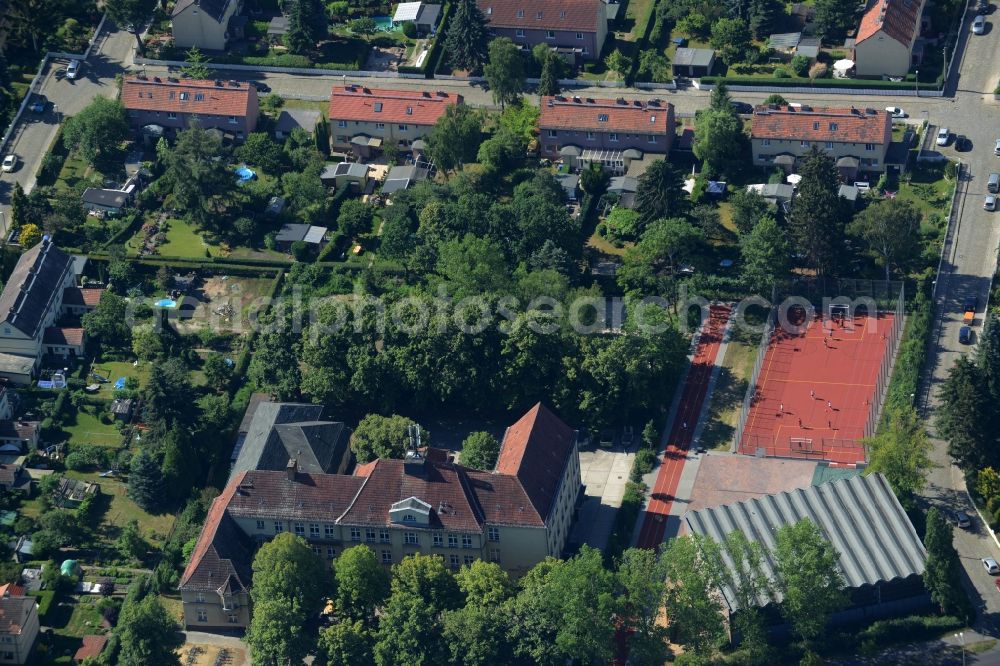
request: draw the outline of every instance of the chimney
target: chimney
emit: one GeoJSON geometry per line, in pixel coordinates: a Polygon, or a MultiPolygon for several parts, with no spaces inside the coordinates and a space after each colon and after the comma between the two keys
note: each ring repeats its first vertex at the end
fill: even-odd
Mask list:
{"type": "Polygon", "coordinates": [[[425,474],[425,457],[420,453],[421,439],[420,425],[415,424],[408,425],[408,445],[406,454],[404,458],[404,473],[408,476],[415,476],[419,478],[423,478],[425,474]]]}
{"type": "Polygon", "coordinates": [[[293,482],[296,480],[297,466],[297,460],[293,458],[288,461],[286,465],[286,473],[288,480],[293,482]]]}

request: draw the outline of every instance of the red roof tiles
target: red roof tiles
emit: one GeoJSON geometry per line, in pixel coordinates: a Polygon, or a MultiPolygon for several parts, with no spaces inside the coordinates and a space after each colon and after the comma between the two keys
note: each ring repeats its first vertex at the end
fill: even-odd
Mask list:
{"type": "Polygon", "coordinates": [[[462,104],[463,96],[442,92],[435,92],[407,90],[375,89],[352,85],[344,87],[334,87],[331,92],[329,118],[332,123],[339,120],[350,121],[397,123],[431,126],[445,113],[448,104],[462,104]]]}
{"type": "Polygon", "coordinates": [[[62,327],[47,327],[44,332],[43,343],[47,345],[78,346],[83,345],[84,335],[84,328],[62,327]]]}
{"type": "Polygon", "coordinates": [[[216,590],[229,581],[232,576],[236,576],[245,587],[249,588],[251,580],[249,551],[241,547],[240,530],[226,514],[226,510],[245,474],[241,474],[234,478],[213,502],[207,515],[195,548],[180,581],[179,587],[200,590],[216,590]]]}
{"type": "Polygon", "coordinates": [[[218,84],[213,80],[172,80],[155,77],[139,78],[134,76],[124,78],[121,99],[126,109],[206,115],[247,117],[255,106],[251,102],[251,96],[256,99],[256,88],[245,82],[222,82],[218,84]]]}
{"type": "Polygon", "coordinates": [[[538,514],[543,521],[547,518],[557,495],[569,457],[575,446],[576,432],[564,423],[543,405],[539,403],[508,429],[505,433],[495,471],[499,474],[507,474],[517,478],[538,514]]]}
{"type": "Polygon", "coordinates": [[[478,0],[478,5],[491,27],[597,32],[599,28],[599,21],[606,20],[603,0],[552,0],[545,2],[538,2],[534,0],[478,0]]]}
{"type": "Polygon", "coordinates": [[[35,612],[36,602],[34,597],[12,597],[0,598],[0,634],[9,635],[17,635],[21,633],[31,614],[35,612]]]}
{"type": "Polygon", "coordinates": [[[80,307],[84,306],[89,307],[96,307],[99,303],[104,291],[102,288],[92,288],[66,287],[63,292],[63,305],[75,306],[80,307]]]}
{"type": "Polygon", "coordinates": [[[87,635],[82,638],[82,645],[74,655],[74,661],[79,664],[85,659],[98,657],[103,650],[108,640],[108,636],[94,635],[87,635]]]}
{"type": "Polygon", "coordinates": [[[852,143],[865,144],[870,143],[880,145],[891,142],[892,119],[884,110],[847,108],[785,107],[772,108],[760,106],[754,110],[750,138],[819,142],[852,143]]]}
{"type": "Polygon", "coordinates": [[[908,47],[917,33],[923,4],[922,0],[877,0],[866,11],[861,21],[856,39],[856,44],[871,38],[881,31],[893,39],[908,47]]]}
{"type": "Polygon", "coordinates": [[[542,98],[541,110],[538,125],[541,130],[553,129],[632,133],[647,135],[668,135],[674,132],[674,111],[673,104],[630,101],[620,98],[616,100],[557,96],[547,96],[542,98]]]}
{"type": "Polygon", "coordinates": [[[304,520],[310,519],[332,521],[349,507],[364,482],[363,478],[345,475],[297,473],[293,482],[286,471],[254,470],[249,471],[233,480],[238,486],[228,503],[228,511],[232,516],[263,519],[304,520]]]}

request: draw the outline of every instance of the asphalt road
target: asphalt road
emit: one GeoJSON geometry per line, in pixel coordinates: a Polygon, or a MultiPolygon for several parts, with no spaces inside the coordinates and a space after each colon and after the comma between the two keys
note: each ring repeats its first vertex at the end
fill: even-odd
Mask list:
{"type": "Polygon", "coordinates": [[[117,93],[115,77],[132,62],[134,39],[129,33],[118,30],[108,21],[98,44],[75,81],[66,79],[63,74],[68,61],[50,61],[39,92],[48,102],[44,114],[34,114],[27,109],[7,152],[19,156],[19,167],[12,173],[0,173],[0,230],[5,236],[10,216],[10,201],[16,181],[29,193],[34,186],[36,171],[55,137],[60,119],[73,115],[83,108],[96,96],[114,97],[117,93]]]}

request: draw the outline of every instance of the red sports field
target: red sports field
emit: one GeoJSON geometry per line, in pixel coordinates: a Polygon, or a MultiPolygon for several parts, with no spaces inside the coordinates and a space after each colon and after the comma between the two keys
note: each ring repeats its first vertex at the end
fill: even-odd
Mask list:
{"type": "Polygon", "coordinates": [[[842,463],[853,463],[865,460],[864,451],[859,441],[863,437],[872,409],[881,370],[888,369],[887,351],[893,334],[894,314],[880,314],[876,319],[863,316],[836,322],[814,318],[804,333],[789,333],[777,325],[764,359],[740,444],[740,453],[755,455],[761,448],[770,456],[804,457],[842,463]]]}

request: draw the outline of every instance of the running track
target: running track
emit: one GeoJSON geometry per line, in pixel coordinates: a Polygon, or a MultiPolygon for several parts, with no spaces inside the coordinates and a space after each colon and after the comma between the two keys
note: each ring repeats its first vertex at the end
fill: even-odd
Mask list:
{"type": "Polygon", "coordinates": [[[709,321],[703,328],[682,392],[681,399],[667,441],[665,453],[650,498],[637,542],[639,548],[658,548],[663,541],[667,520],[685,463],[688,450],[706,398],[711,377],[731,308],[726,305],[711,305],[709,321]]]}

